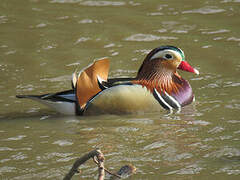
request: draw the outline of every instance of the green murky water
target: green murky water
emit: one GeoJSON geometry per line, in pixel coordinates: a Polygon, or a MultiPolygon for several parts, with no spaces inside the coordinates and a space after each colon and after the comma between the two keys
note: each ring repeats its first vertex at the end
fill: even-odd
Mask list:
{"type": "MultiPolygon", "coordinates": [[[[0,7],[0,179],[62,179],[73,163],[76,158],[96,147],[100,147],[106,157],[106,166],[116,170],[123,165],[130,163],[137,167],[137,173],[130,179],[199,179],[240,179],[240,120],[239,116],[240,104],[240,65],[239,61],[240,39],[239,23],[240,9],[240,1],[236,0],[168,1],[158,1],[150,0],[132,1],[44,0],[1,0],[0,7]],[[88,117],[68,117],[59,115],[43,106],[29,100],[20,100],[15,98],[15,94],[37,94],[60,91],[70,88],[70,81],[71,73],[77,68],[83,68],[97,58],[108,56],[111,60],[111,76],[134,76],[143,59],[148,51],[156,47],[167,44],[174,45],[184,50],[187,60],[195,67],[201,71],[199,76],[181,72],[182,76],[190,81],[196,96],[196,103],[185,108],[181,113],[169,115],[165,114],[126,115],[120,116],[109,115],[88,117]]],[[[92,179],[96,177],[97,171],[94,164],[89,162],[82,169],[83,179],[92,179]]]]}

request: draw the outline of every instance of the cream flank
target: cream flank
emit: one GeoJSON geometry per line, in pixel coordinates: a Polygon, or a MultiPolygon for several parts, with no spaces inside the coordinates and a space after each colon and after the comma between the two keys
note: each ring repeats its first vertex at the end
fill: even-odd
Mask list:
{"type": "Polygon", "coordinates": [[[93,98],[93,99],[88,102],[86,110],[84,114],[108,113],[120,114],[122,113],[151,112],[156,112],[163,110],[163,109],[159,104],[152,94],[146,87],[142,87],[141,85],[119,85],[105,90],[100,93],[93,98]]]}

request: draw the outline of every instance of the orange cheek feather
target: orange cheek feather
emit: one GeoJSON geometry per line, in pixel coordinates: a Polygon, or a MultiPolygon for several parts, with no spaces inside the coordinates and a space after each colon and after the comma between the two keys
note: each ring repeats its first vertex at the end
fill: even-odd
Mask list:
{"type": "Polygon", "coordinates": [[[163,69],[167,69],[173,72],[180,81],[178,82],[181,83],[181,77],[177,74],[176,69],[180,62],[179,60],[162,60],[158,62],[160,63],[154,64],[150,64],[150,63],[146,66],[144,66],[144,70],[142,70],[143,72],[139,78],[139,79],[132,82],[135,84],[139,84],[146,87],[149,91],[153,92],[154,87],[155,88],[157,89],[159,93],[164,92],[166,91],[168,94],[172,94],[173,92],[177,93],[181,87],[181,85],[177,83],[176,84],[173,80],[166,77],[168,75],[165,75],[163,69]],[[151,72],[153,67],[155,67],[157,71],[159,71],[160,72],[154,75],[146,76],[145,75],[150,73],[148,72],[151,72]]]}
{"type": "Polygon", "coordinates": [[[169,69],[176,70],[178,66],[180,63],[180,61],[178,60],[165,60],[161,61],[161,63],[164,67],[169,69]]]}

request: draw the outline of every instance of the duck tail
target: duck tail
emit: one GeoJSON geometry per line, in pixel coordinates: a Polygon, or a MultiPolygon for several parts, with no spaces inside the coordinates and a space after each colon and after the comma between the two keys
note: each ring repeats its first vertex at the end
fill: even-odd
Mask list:
{"type": "Polygon", "coordinates": [[[35,99],[41,99],[42,96],[40,95],[16,95],[16,98],[22,98],[35,99]]]}

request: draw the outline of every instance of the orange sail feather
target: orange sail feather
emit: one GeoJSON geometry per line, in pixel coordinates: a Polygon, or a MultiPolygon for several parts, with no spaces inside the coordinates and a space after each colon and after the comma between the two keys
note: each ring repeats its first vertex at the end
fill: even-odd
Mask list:
{"type": "Polygon", "coordinates": [[[77,79],[76,86],[76,95],[78,102],[78,103],[81,108],[85,108],[84,107],[91,97],[92,97],[102,90],[99,87],[97,79],[98,76],[102,79],[106,81],[107,81],[109,70],[109,60],[106,58],[98,60],[97,60],[93,63],[89,65],[86,69],[82,70],[79,75],[77,79]]]}

